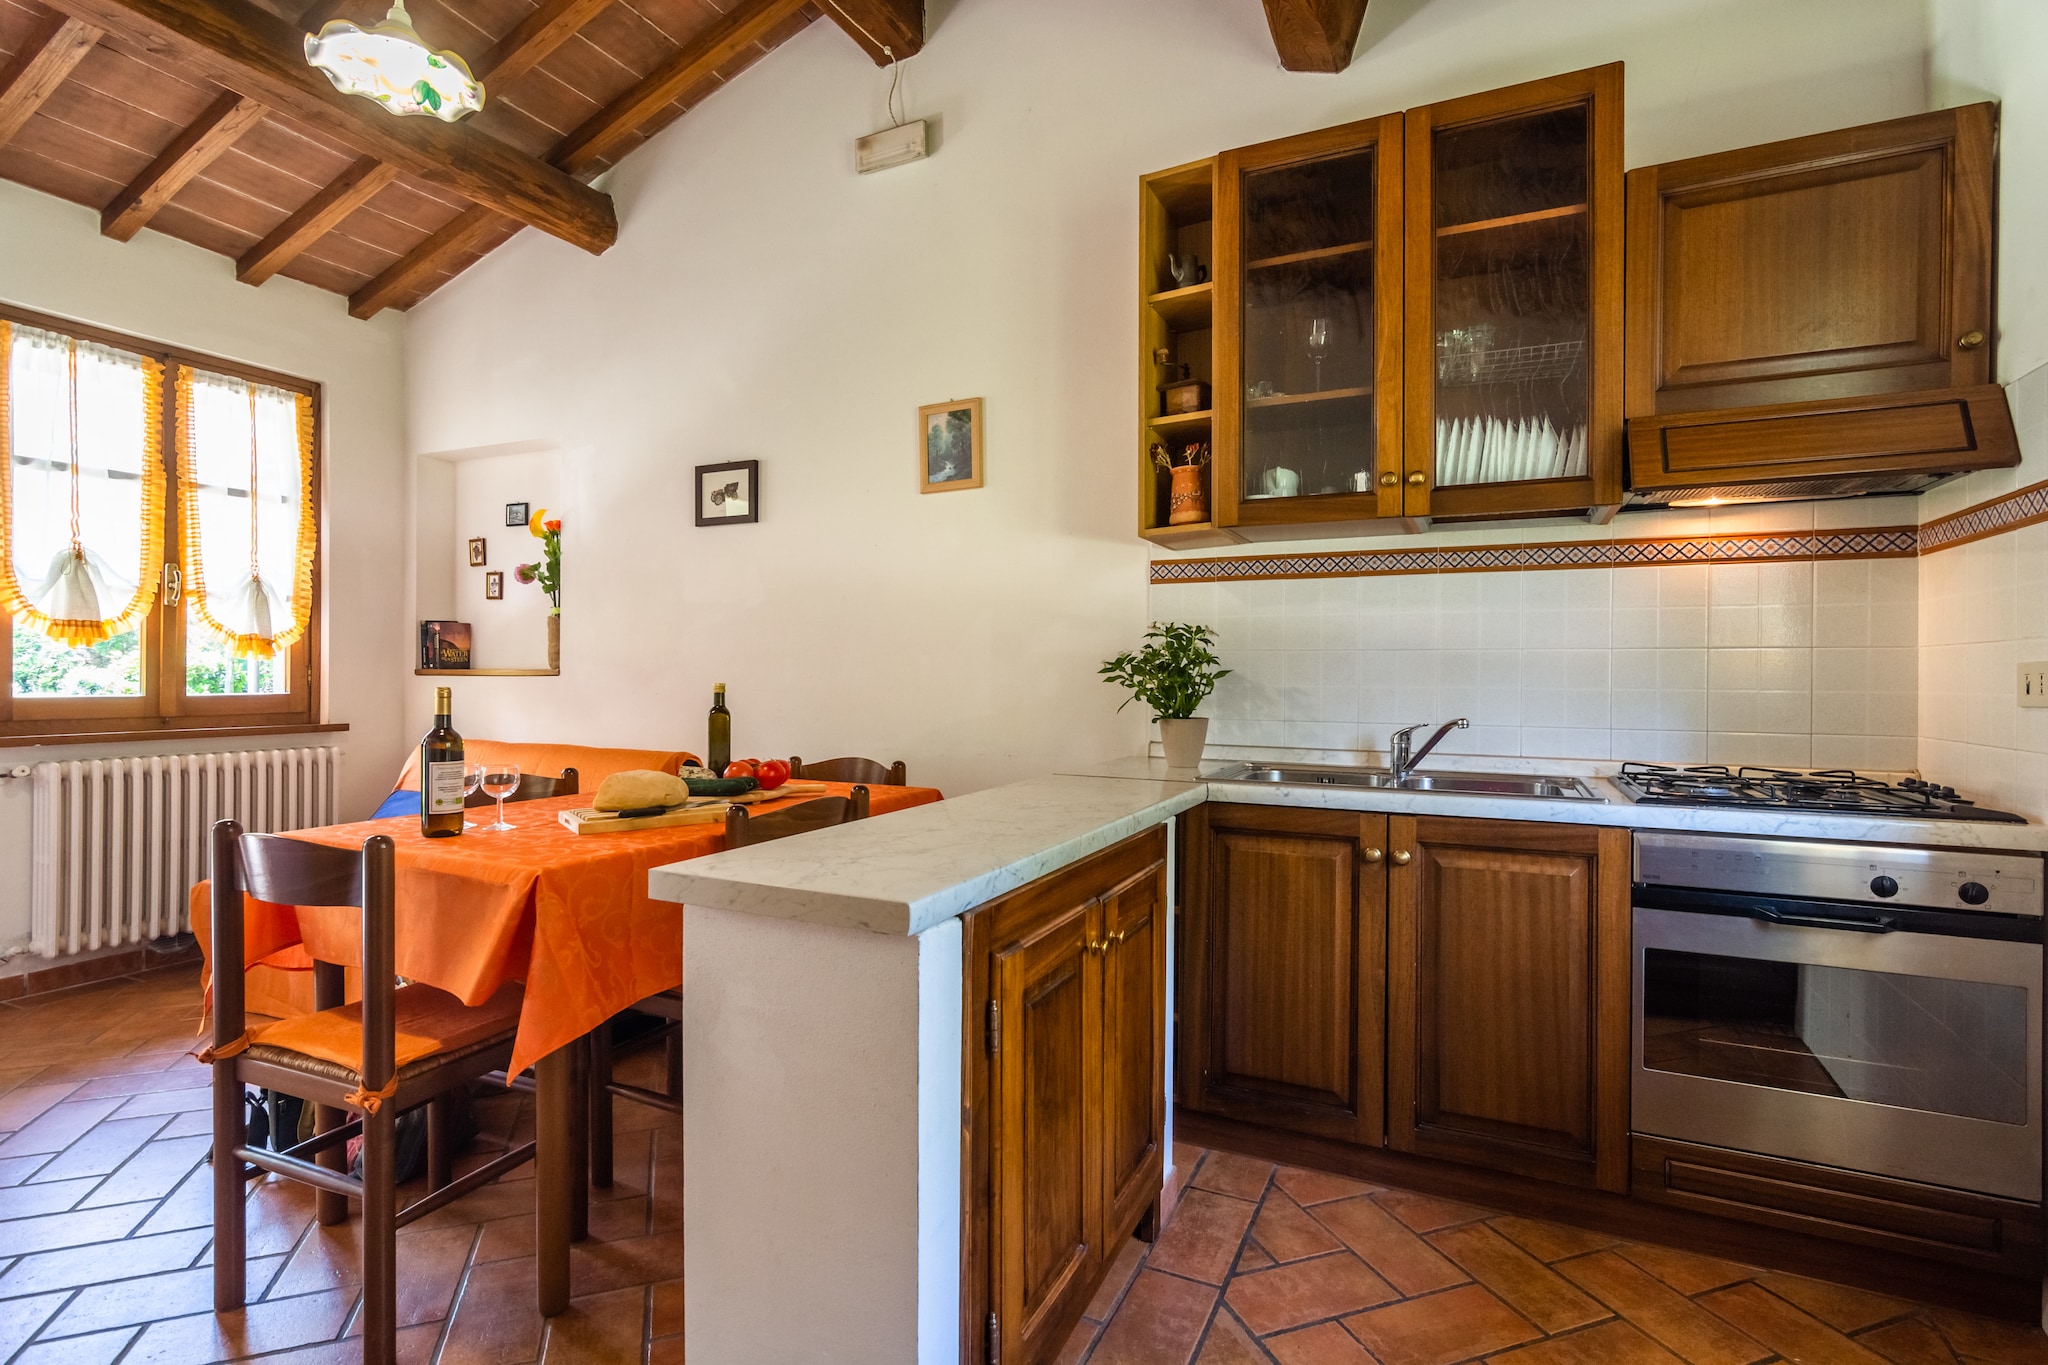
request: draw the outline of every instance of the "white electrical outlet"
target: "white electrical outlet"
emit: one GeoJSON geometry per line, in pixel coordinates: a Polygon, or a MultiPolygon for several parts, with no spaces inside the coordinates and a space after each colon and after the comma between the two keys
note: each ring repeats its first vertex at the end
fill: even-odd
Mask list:
{"type": "Polygon", "coordinates": [[[2048,708],[2048,662],[2037,661],[2020,663],[2018,671],[2018,705],[2023,708],[2048,708]]]}

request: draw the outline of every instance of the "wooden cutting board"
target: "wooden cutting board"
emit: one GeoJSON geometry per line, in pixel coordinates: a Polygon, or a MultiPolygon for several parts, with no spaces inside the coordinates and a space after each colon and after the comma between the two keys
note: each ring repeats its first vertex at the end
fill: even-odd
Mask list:
{"type": "Polygon", "coordinates": [[[568,809],[558,813],[559,822],[574,835],[618,833],[719,822],[723,822],[730,806],[737,804],[757,804],[793,796],[821,796],[827,792],[826,784],[791,782],[773,791],[756,790],[731,798],[694,798],[684,806],[660,814],[630,817],[589,808],[568,809]]]}

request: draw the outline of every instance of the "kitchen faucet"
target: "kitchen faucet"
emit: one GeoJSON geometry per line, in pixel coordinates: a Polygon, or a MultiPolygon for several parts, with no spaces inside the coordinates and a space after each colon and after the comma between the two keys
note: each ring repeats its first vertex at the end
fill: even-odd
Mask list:
{"type": "Polygon", "coordinates": [[[1403,779],[1454,729],[1469,728],[1468,718],[1458,718],[1442,724],[1419,749],[1411,752],[1412,736],[1415,731],[1425,728],[1426,723],[1418,723],[1398,729],[1391,735],[1389,767],[1391,775],[1396,782],[1403,779]]]}

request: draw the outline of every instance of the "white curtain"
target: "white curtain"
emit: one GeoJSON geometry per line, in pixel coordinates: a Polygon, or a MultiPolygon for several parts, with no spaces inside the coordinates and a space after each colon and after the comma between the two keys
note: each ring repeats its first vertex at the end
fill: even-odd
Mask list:
{"type": "Polygon", "coordinates": [[[312,537],[308,494],[310,449],[310,400],[295,392],[216,374],[185,369],[183,387],[181,494],[184,518],[186,580],[195,615],[204,627],[231,641],[238,655],[271,657],[301,637],[308,617],[312,537]]]}
{"type": "Polygon", "coordinates": [[[8,496],[0,505],[6,561],[0,568],[0,605],[25,623],[69,645],[90,644],[120,633],[137,623],[152,604],[161,567],[163,479],[160,444],[160,369],[143,357],[25,325],[0,323],[8,364],[0,411],[6,420],[8,496]]]}

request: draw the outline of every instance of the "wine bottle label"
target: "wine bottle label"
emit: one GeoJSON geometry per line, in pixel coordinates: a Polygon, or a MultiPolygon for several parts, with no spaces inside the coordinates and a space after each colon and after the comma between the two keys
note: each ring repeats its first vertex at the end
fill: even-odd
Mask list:
{"type": "Polygon", "coordinates": [[[464,763],[460,761],[447,762],[431,762],[425,765],[425,788],[428,814],[460,813],[464,807],[464,763]]]}

